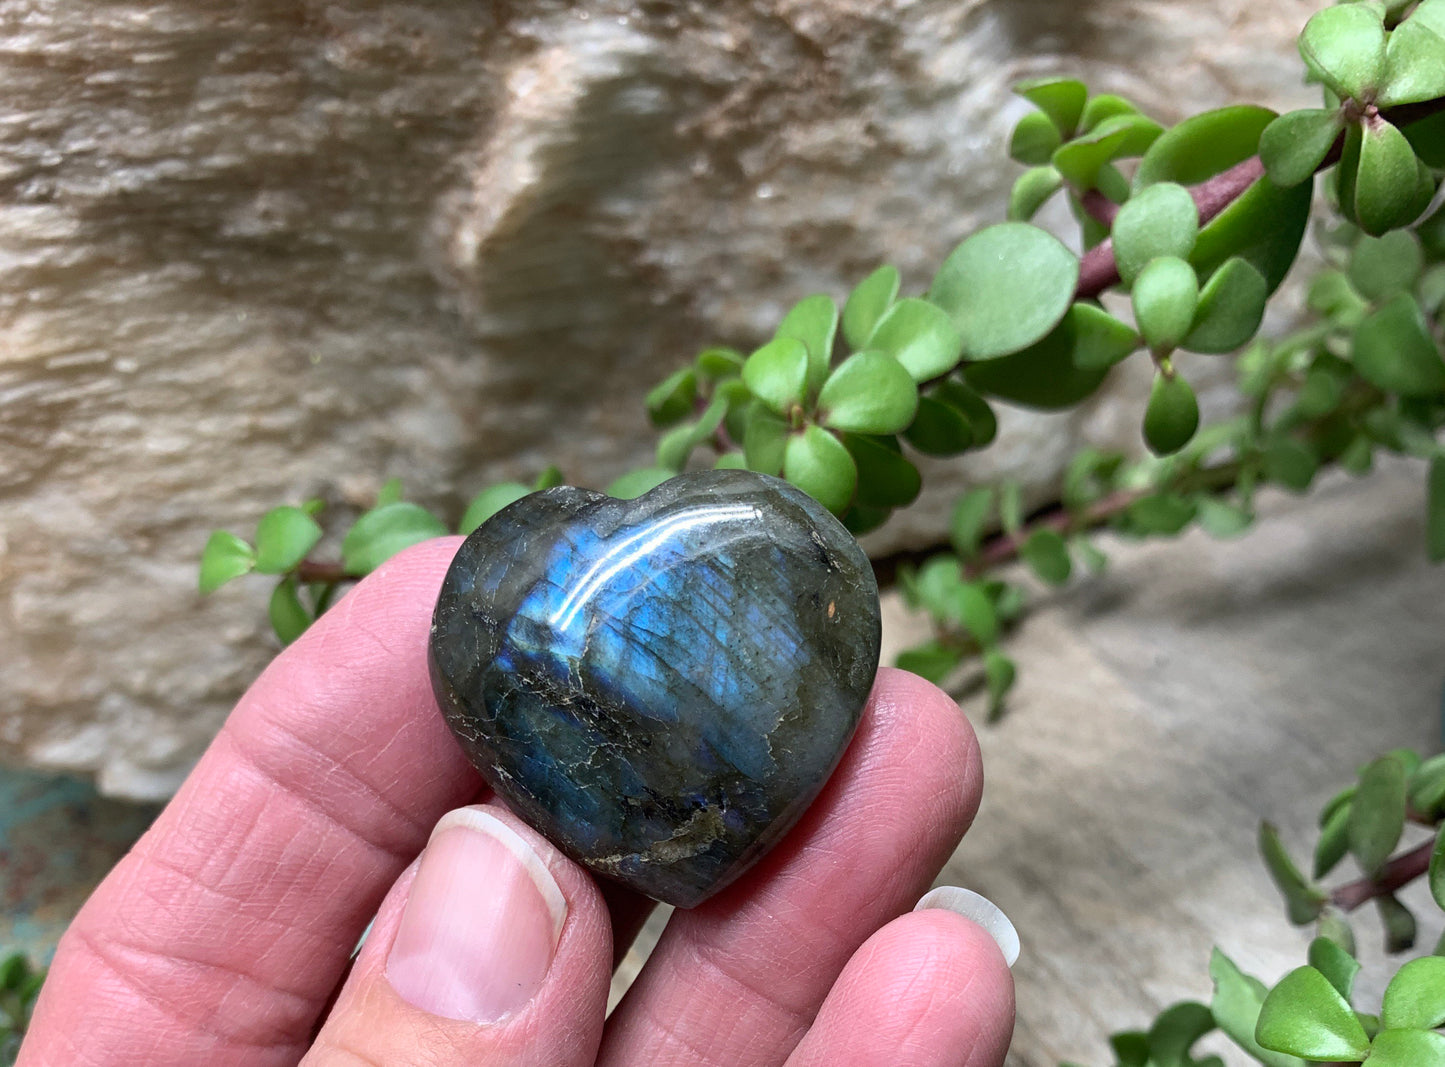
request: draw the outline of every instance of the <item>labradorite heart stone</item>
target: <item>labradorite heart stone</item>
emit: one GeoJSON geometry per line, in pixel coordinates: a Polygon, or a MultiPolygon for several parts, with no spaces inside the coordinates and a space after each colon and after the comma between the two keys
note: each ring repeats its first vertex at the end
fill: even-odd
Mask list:
{"type": "Polygon", "coordinates": [[[877,587],[868,559],[842,525],[812,499],[781,480],[745,471],[722,470],[680,475],[637,500],[623,501],[568,486],[533,494],[499,512],[468,537],[448,570],[436,607],[430,641],[432,681],[444,714],[471,760],[512,809],[576,860],[655,899],[690,908],[740,875],[789,829],[831,774],[856,727],[878,665],[880,633],[877,587]]]}

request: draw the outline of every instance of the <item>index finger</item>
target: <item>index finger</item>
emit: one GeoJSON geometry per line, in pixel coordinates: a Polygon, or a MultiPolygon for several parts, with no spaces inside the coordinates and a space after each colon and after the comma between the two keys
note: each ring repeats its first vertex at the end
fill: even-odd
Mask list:
{"type": "Polygon", "coordinates": [[[61,941],[21,1058],[23,1064],[118,1063],[292,1064],[305,1052],[315,1020],[341,976],[352,948],[392,882],[421,849],[440,815],[474,798],[483,786],[446,728],[431,691],[426,650],[432,607],[459,538],[422,543],[387,563],[355,588],[274,661],[245,695],[184,785],[147,834],[94,893],[61,941]]]}

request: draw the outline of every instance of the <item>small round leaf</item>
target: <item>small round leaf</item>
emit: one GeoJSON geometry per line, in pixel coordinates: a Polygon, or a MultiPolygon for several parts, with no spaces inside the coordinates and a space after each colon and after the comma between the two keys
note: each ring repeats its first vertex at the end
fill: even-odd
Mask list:
{"type": "Polygon", "coordinates": [[[785,316],[775,333],[775,338],[792,338],[803,343],[807,351],[807,387],[809,391],[817,390],[826,376],[831,359],[835,336],[839,320],[839,313],[833,299],[825,294],[813,294],[798,302],[785,316]]]}
{"type": "Polygon", "coordinates": [[[749,469],[762,473],[777,476],[782,470],[789,425],[760,403],[756,403],[749,409],[744,434],[744,452],[749,469]]]}
{"type": "Polygon", "coordinates": [[[694,363],[698,374],[713,380],[734,378],[740,374],[746,358],[735,349],[723,346],[712,346],[699,353],[694,363]]]}
{"type": "Polygon", "coordinates": [[[802,403],[807,393],[809,373],[809,353],[807,345],[795,338],[779,336],[751,354],[744,365],[742,373],[743,380],[752,393],[775,412],[784,414],[794,405],[802,403]]]}
{"type": "Polygon", "coordinates": [[[1195,352],[1222,354],[1232,352],[1244,345],[1255,335],[1262,322],[1268,299],[1268,285],[1264,277],[1246,260],[1240,256],[1228,260],[1216,271],[1201,290],[1197,309],[1189,333],[1181,343],[1182,347],[1195,352]]]}
{"type": "Polygon", "coordinates": [[[1375,102],[1381,107],[1391,107],[1437,99],[1445,96],[1445,36],[1420,19],[1412,17],[1399,25],[1389,34],[1386,50],[1383,81],[1375,102]]]}
{"type": "Polygon", "coordinates": [[[1343,4],[1319,11],[1308,21],[1299,39],[1299,51],[1307,66],[1329,89],[1341,97],[1364,98],[1380,85],[1385,68],[1386,34],[1381,14],[1364,4],[1343,4]]]}
{"type": "Polygon", "coordinates": [[[953,456],[965,451],[974,446],[973,429],[965,414],[957,408],[932,395],[920,396],[918,411],[912,423],[905,432],[905,437],[912,446],[924,454],[938,456],[953,456]]]}
{"type": "Polygon", "coordinates": [[[530,494],[531,490],[525,485],[515,482],[506,482],[488,487],[477,494],[469,504],[459,525],[458,532],[467,536],[488,519],[504,508],[530,494]]]}
{"type": "Polygon", "coordinates": [[[216,530],[211,533],[202,553],[199,577],[199,589],[202,594],[209,594],[222,585],[255,569],[256,551],[244,540],[226,531],[216,530]]]}
{"type": "Polygon", "coordinates": [[[1066,583],[1072,571],[1072,564],[1064,538],[1054,529],[1042,528],[1033,532],[1020,550],[1020,555],[1040,579],[1049,584],[1060,585],[1066,583]]]}
{"type": "Polygon", "coordinates": [[[1376,1035],[1371,1045],[1368,1062],[1371,1067],[1445,1067],[1445,1036],[1432,1031],[1413,1029],[1384,1029],[1376,1035]]]}
{"type": "Polygon", "coordinates": [[[1035,110],[1024,115],[1015,127],[1010,141],[1009,154],[1012,159],[1026,165],[1035,166],[1048,163],[1053,153],[1061,144],[1062,140],[1058,129],[1048,115],[1035,110]]]}
{"type": "Polygon", "coordinates": [[[1285,114],[1271,122],[1260,137],[1259,153],[1270,179],[1282,187],[1292,187],[1311,179],[1344,129],[1339,109],[1302,109],[1285,114]]]}
{"type": "Polygon", "coordinates": [[[963,340],[949,315],[935,304],[916,298],[904,298],[893,305],[879,320],[867,343],[869,349],[880,351],[896,359],[916,381],[920,382],[939,377],[956,367],[963,352],[963,340]]]}
{"type": "Polygon", "coordinates": [[[309,627],[314,618],[300,600],[296,580],[289,576],[279,582],[274,590],[268,605],[268,615],[274,631],[284,646],[291,644],[309,627]]]}
{"type": "Polygon", "coordinates": [[[645,494],[674,476],[676,472],[660,468],[644,468],[626,473],[612,482],[605,491],[608,495],[618,499],[631,499],[645,494]]]}
{"type": "Polygon", "coordinates": [[[1424,267],[1424,253],[1418,237],[1408,230],[1396,230],[1377,238],[1362,236],[1351,253],[1348,269],[1348,277],[1354,288],[1369,301],[1384,301],[1413,288],[1424,267]]]}
{"type": "Polygon", "coordinates": [[[1418,182],[1419,168],[1413,148],[1398,128],[1380,117],[1365,122],[1353,184],[1353,210],[1356,222],[1368,234],[1376,236],[1411,223],[1419,213],[1418,182]]]}
{"type": "Polygon", "coordinates": [[[948,313],[964,338],[964,355],[971,360],[991,360],[1022,349],[1047,335],[1068,311],[1078,279],[1079,260],[1055,237],[1043,230],[1025,223],[1002,223],[974,233],[950,254],[935,277],[928,298],[948,313]]]}
{"type": "Polygon", "coordinates": [[[283,574],[300,563],[322,537],[322,529],[313,518],[300,508],[284,506],[267,511],[257,526],[255,569],[262,574],[283,574]]]}
{"type": "Polygon", "coordinates": [[[1198,210],[1189,192],[1174,182],[1160,182],[1143,189],[1121,207],[1113,225],[1113,246],[1121,276],[1126,283],[1131,283],[1151,260],[1164,255],[1186,259],[1194,247],[1199,227],[1198,210]]]}
{"type": "Polygon", "coordinates": [[[691,367],[685,367],[674,372],[646,393],[644,402],[649,416],[655,426],[664,427],[674,424],[691,413],[697,393],[697,372],[691,367]]]}
{"type": "Polygon", "coordinates": [[[1352,361],[1357,372],[1372,384],[1387,392],[1407,397],[1431,397],[1445,391],[1445,367],[1419,306],[1410,294],[1402,293],[1365,318],[1355,332],[1352,361]]]}
{"type": "Polygon", "coordinates": [[[1380,1018],[1382,1026],[1389,1029],[1400,1028],[1431,1030],[1445,1025],[1445,957],[1429,956],[1406,962],[1390,981],[1384,994],[1380,1018]]]}
{"type": "Polygon", "coordinates": [[[1131,290],[1132,305],[1139,329],[1152,351],[1166,353],[1176,347],[1189,333],[1199,302],[1199,287],[1194,268],[1182,259],[1167,256],[1153,260],[1140,273],[1131,290]]]}
{"type": "Polygon", "coordinates": [[[1090,132],[1103,121],[1123,115],[1138,114],[1138,108],[1124,97],[1108,93],[1094,95],[1087,100],[1080,122],[1081,132],[1090,132]]]}
{"type": "Polygon", "coordinates": [[[1264,1049],[1316,1060],[1360,1061],[1369,1050],[1369,1039],[1351,1007],[1321,972],[1306,965],[1289,973],[1267,995],[1261,1007],[1255,1037],[1264,1049]]]}
{"type": "Polygon", "coordinates": [[[843,442],[855,461],[857,473],[856,504],[866,508],[887,509],[906,506],[916,499],[921,488],[921,476],[915,466],[902,454],[893,438],[849,433],[843,435],[843,442]]]}
{"type": "Polygon", "coordinates": [[[842,330],[848,345],[855,350],[863,349],[875,327],[896,298],[900,285],[900,274],[895,266],[885,265],[878,268],[854,288],[846,301],[842,316],[842,330]]]}
{"type": "Polygon", "coordinates": [[[1199,409],[1195,393],[1186,380],[1178,374],[1168,375],[1161,372],[1156,376],[1144,417],[1143,429],[1145,441],[1153,452],[1160,455],[1168,455],[1177,452],[1193,438],[1199,423],[1199,409]]]}
{"type": "Polygon", "coordinates": [[[1071,137],[1076,130],[1087,101],[1087,88],[1081,81],[1069,78],[1046,77],[1019,82],[1014,88],[1014,92],[1030,101],[1052,120],[1059,133],[1065,137],[1071,137]]]}
{"type": "Polygon", "coordinates": [[[813,497],[835,514],[841,514],[852,499],[857,482],[857,467],[847,448],[830,432],[818,426],[809,426],[801,433],[790,437],[786,444],[783,474],[787,481],[813,497]]]}
{"type": "Polygon", "coordinates": [[[1011,190],[1007,211],[1008,221],[1027,222],[1063,185],[1063,177],[1053,166],[1037,166],[1025,171],[1014,183],[1011,190]]]}
{"type": "Polygon", "coordinates": [[[889,434],[900,432],[911,423],[919,405],[917,385],[906,369],[893,357],[881,351],[864,350],[850,357],[834,369],[823,385],[818,398],[820,421],[831,428],[870,434],[889,434]]]}
{"type": "Polygon", "coordinates": [[[347,533],[342,544],[343,567],[348,575],[363,575],[369,573],[388,559],[411,545],[449,533],[447,526],[433,514],[416,504],[404,502],[393,502],[364,513],[347,533]]]}

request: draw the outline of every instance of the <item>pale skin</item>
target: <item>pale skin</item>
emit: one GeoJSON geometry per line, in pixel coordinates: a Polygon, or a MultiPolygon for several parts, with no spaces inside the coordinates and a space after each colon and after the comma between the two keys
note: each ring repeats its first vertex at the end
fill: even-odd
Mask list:
{"type": "Polygon", "coordinates": [[[1000,1067],[1013,1025],[1013,984],[1000,950],[982,929],[949,910],[910,911],[958,844],[978,806],[983,774],[976,739],[953,700],[912,674],[881,671],[858,733],[822,794],[787,838],[743,879],[697,908],[675,914],[639,979],[610,1018],[605,1011],[611,969],[651,907],[647,901],[597,882],[511,816],[466,763],[435,708],[424,659],[430,611],[457,539],[443,539],[411,548],[361,583],[265,670],[159,820],[93,895],[62,940],[19,1059],[20,1067],[159,1064],[449,1067],[462,1064],[507,1067],[823,1067],[1000,1067]],[[444,813],[477,804],[536,851],[565,904],[553,955],[528,1001],[502,1019],[485,1023],[435,1014],[406,999],[388,979],[387,963],[430,832],[444,813]],[[348,956],[373,915],[377,922],[349,974],[348,956]]]}

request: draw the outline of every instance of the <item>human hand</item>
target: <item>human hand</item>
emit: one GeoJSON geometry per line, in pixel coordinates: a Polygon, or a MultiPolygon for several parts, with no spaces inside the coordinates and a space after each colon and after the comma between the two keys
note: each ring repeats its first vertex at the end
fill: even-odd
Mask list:
{"type": "Polygon", "coordinates": [[[953,850],[976,810],[983,781],[976,740],[956,705],[933,686],[901,671],[881,671],[856,737],[824,791],[784,841],[740,881],[694,910],[676,912],[637,981],[610,1018],[604,1018],[614,951],[623,952],[652,905],[633,894],[599,885],[493,799],[446,729],[431,692],[425,657],[431,606],[458,541],[444,539],[416,546],[362,582],[263,672],[157,822],[90,898],[60,944],[19,1059],[20,1067],[271,1064],[553,1067],[852,1065],[996,1067],[1004,1060],[1013,1022],[1013,986],[1001,951],[981,928],[948,910],[909,911],[953,850]],[[373,915],[376,921],[348,976],[349,954],[373,915]]]}

